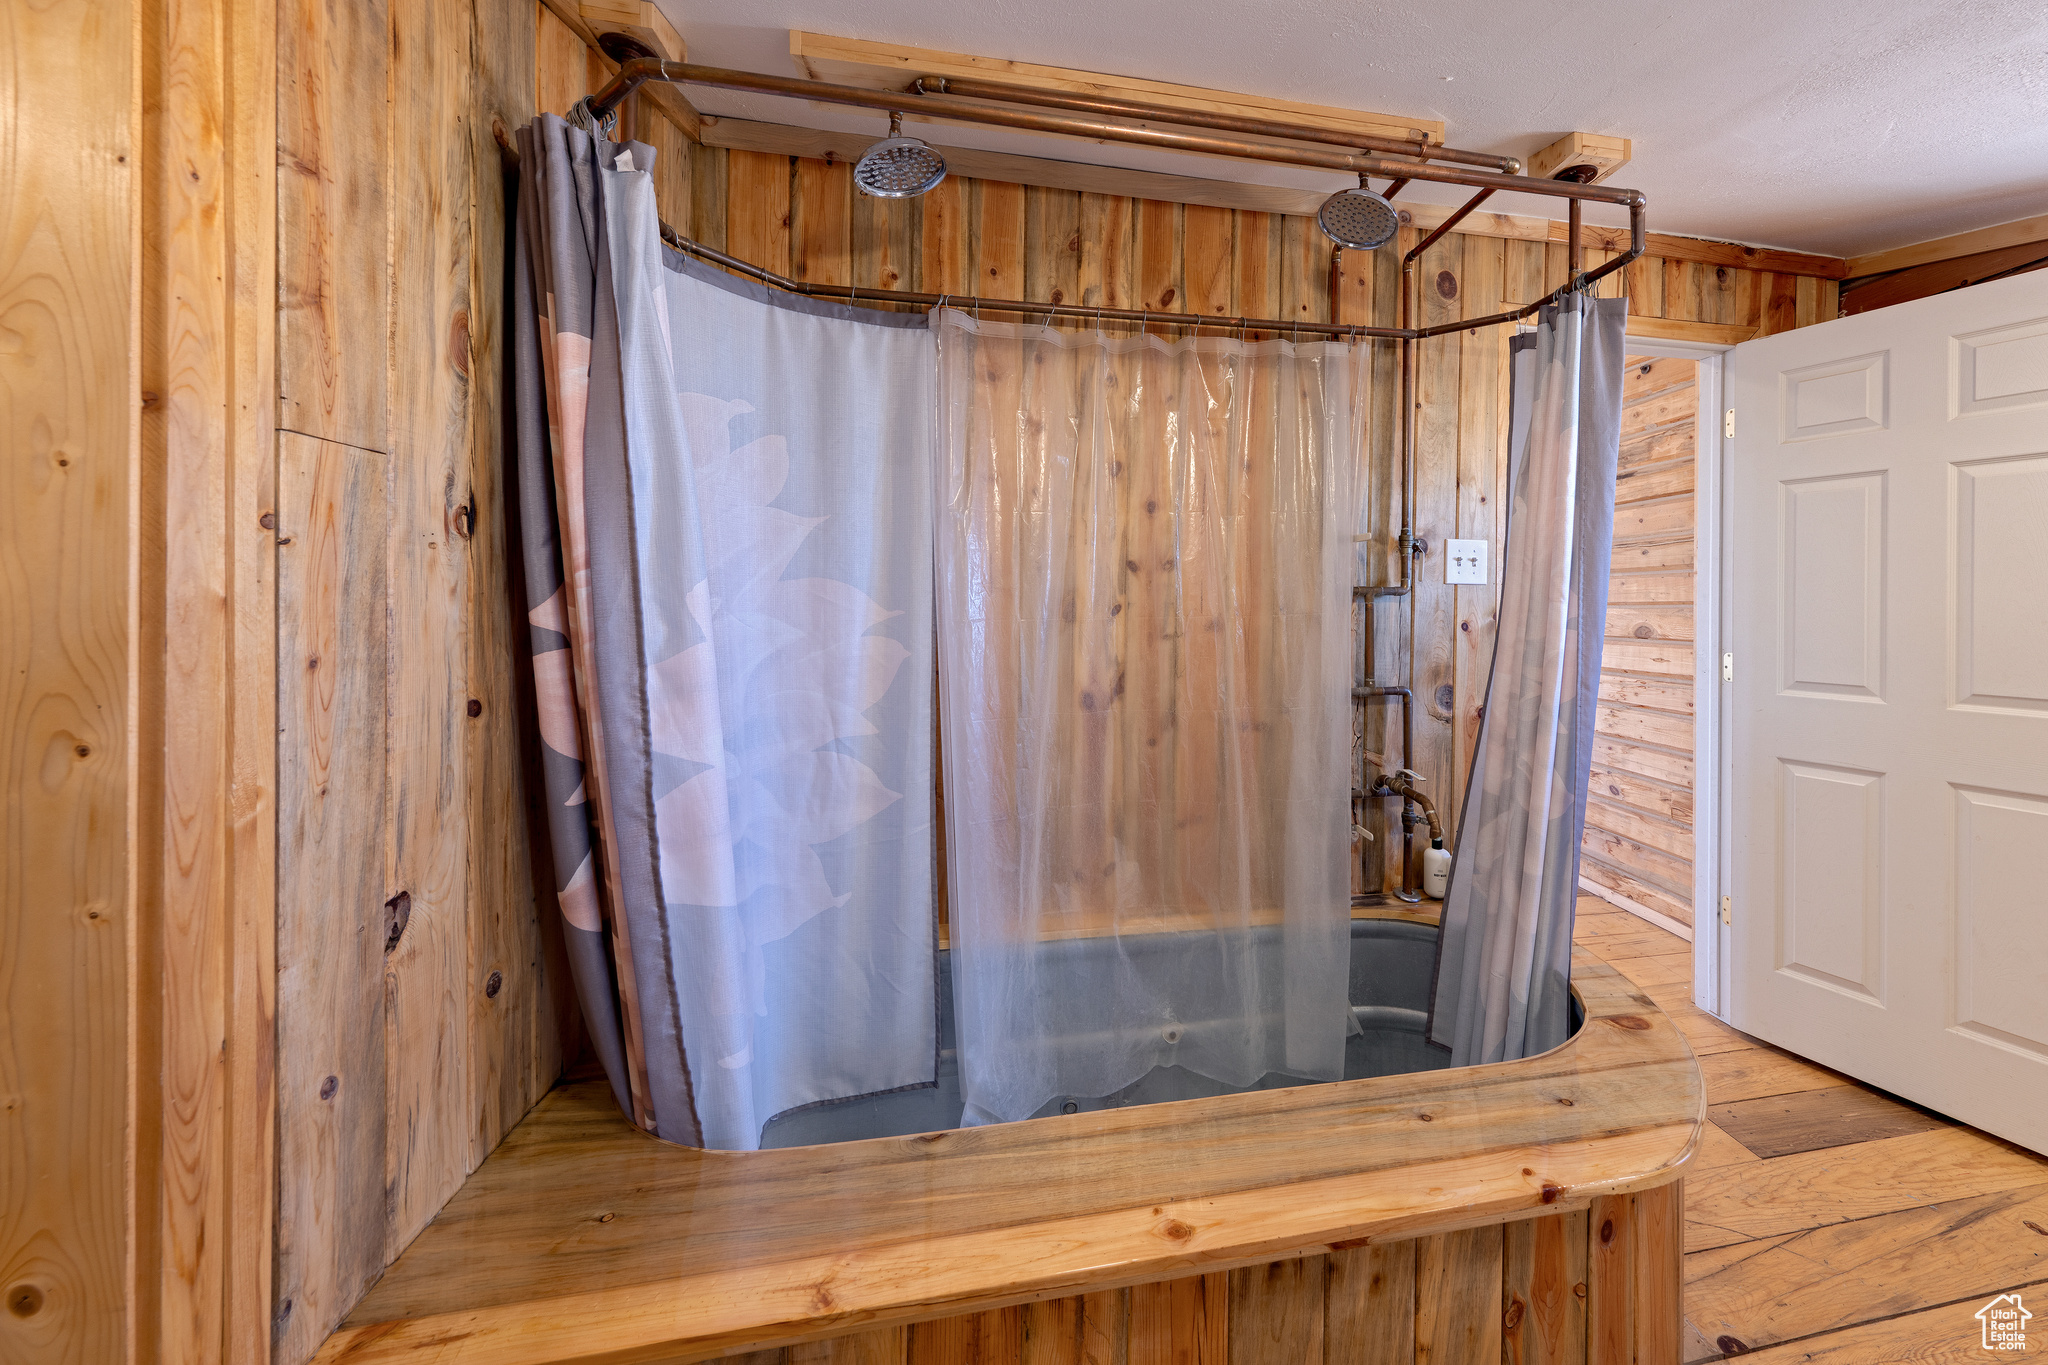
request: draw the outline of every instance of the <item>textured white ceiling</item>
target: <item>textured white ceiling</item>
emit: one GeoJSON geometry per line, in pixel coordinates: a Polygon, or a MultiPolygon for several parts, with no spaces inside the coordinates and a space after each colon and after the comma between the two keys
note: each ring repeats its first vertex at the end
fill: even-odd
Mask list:
{"type": "MultiPolygon", "coordinates": [[[[1300,0],[1260,6],[1214,0],[1050,0],[964,4],[956,0],[658,0],[701,63],[800,76],[787,52],[790,28],[1444,120],[1452,146],[1526,156],[1572,129],[1632,137],[1634,160],[1613,179],[1648,194],[1651,229],[1840,255],[1868,252],[2048,212],[2048,4],[2041,0],[1739,0],[1721,4],[1644,0],[1629,6],[1574,5],[1557,0],[1300,0]]],[[[945,128],[934,141],[1244,181],[1339,188],[1338,176],[984,129],[945,128]]],[[[883,131],[875,114],[698,88],[687,93],[703,111],[829,128],[883,131]]],[[[1545,214],[1553,201],[1502,197],[1487,207],[1545,214]]],[[[1455,202],[1457,190],[1416,188],[1409,195],[1455,202]]],[[[1620,222],[1611,211],[1589,211],[1589,220],[1620,222]]]]}

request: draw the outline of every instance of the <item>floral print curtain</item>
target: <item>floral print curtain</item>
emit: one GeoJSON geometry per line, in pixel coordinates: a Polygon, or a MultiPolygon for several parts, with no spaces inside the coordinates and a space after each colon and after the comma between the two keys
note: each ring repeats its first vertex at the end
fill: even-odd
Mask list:
{"type": "Polygon", "coordinates": [[[539,702],[560,897],[585,1016],[623,1106],[657,1135],[696,1146],[748,1150],[776,1115],[861,1095],[935,1084],[938,1064],[934,872],[932,537],[927,467],[932,405],[931,345],[924,318],[825,305],[772,292],[688,260],[661,245],[651,182],[653,148],[605,142],[547,116],[522,131],[521,241],[534,335],[521,349],[521,480],[539,702]]]}

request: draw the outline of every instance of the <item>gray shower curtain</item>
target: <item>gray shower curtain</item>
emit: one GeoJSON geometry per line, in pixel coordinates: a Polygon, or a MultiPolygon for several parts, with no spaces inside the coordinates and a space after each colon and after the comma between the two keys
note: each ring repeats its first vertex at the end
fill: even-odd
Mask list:
{"type": "Polygon", "coordinates": [[[684,258],[661,245],[646,144],[605,142],[548,115],[521,131],[519,469],[539,715],[560,899],[579,997],[620,1104],[661,1138],[717,1149],[753,1149],[774,1117],[805,1106],[936,1083],[932,539],[927,463],[934,400],[926,319],[836,306],[775,293],[684,258]]]}
{"type": "Polygon", "coordinates": [[[1569,1026],[1569,959],[1606,610],[1625,348],[1626,300],[1574,296],[1541,311],[1536,331],[1511,342],[1510,501],[1494,658],[1445,901],[1430,1030],[1431,1041],[1451,1049],[1453,1066],[1512,1060],[1549,1050],[1565,1041],[1569,1026]]]}

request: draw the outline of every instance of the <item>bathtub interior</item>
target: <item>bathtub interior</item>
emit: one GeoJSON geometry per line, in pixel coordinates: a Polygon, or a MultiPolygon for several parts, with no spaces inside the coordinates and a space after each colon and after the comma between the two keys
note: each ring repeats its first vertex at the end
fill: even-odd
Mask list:
{"type": "MultiPolygon", "coordinates": [[[[1396,920],[1359,919],[1352,922],[1349,999],[1360,1029],[1347,1040],[1345,1081],[1441,1069],[1449,1065],[1449,1052],[1429,1045],[1425,1038],[1438,932],[1434,925],[1396,920]]],[[[771,1120],[763,1132],[763,1148],[792,1147],[939,1131],[958,1126],[962,1108],[953,1024],[950,965],[943,950],[939,966],[941,1049],[937,1086],[865,1097],[793,1111],[771,1120]]],[[[1116,1093],[1100,1096],[1061,1096],[1049,1102],[1033,1118],[1303,1085],[1302,1078],[1273,1072],[1248,1087],[1231,1087],[1178,1066],[1159,1066],[1116,1093]]],[[[1054,951],[1087,952],[1086,940],[1074,945],[1049,945],[1054,951]]],[[[1575,1033],[1581,1017],[1575,1000],[1571,1026],[1575,1033]]]]}

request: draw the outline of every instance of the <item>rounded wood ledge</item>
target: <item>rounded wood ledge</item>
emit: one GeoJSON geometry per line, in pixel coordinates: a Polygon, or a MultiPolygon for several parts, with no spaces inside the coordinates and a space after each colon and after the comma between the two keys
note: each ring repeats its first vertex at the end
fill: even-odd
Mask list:
{"type": "Polygon", "coordinates": [[[905,1322],[1559,1212],[1675,1179],[1701,1132],[1705,1096],[1698,1066],[1681,1031],[1614,970],[1580,951],[1572,965],[1587,1024],[1559,1050],[1517,1062],[1130,1108],[965,1130],[753,1153],[700,1152],[656,1141],[621,1118],[603,1081],[559,1086],[512,1132],[324,1344],[318,1362],[478,1365],[696,1360],[905,1322]]]}

